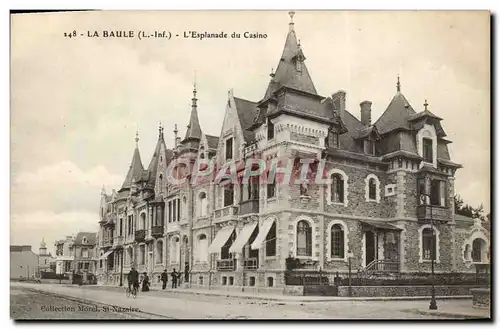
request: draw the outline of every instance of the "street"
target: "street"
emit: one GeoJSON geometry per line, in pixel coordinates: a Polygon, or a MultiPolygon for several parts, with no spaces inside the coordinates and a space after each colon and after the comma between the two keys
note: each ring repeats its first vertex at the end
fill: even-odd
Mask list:
{"type": "MultiPolygon", "coordinates": [[[[167,291],[152,291],[145,293],[139,293],[137,299],[127,299],[122,289],[88,289],[84,287],[71,287],[54,284],[41,284],[11,283],[11,318],[16,319],[164,319],[324,319],[445,319],[442,317],[419,314],[415,309],[426,309],[428,301],[346,301],[305,303],[257,300],[230,297],[178,294],[167,291]]],[[[467,300],[447,300],[439,302],[440,306],[463,307],[472,303],[467,300]]]]}

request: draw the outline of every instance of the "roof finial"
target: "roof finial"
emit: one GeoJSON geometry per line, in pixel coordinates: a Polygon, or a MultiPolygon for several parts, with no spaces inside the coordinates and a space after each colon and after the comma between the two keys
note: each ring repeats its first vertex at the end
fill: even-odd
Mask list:
{"type": "Polygon", "coordinates": [[[138,146],[139,136],[138,129],[137,127],[136,134],[136,139],[135,137],[136,146],[138,146]]]}
{"type": "Polygon", "coordinates": [[[294,30],[294,25],[293,18],[295,14],[295,12],[294,11],[290,11],[289,14],[290,17],[289,30],[292,31],[294,30]]]}
{"type": "Polygon", "coordinates": [[[162,134],[162,130],[161,121],[159,121],[158,131],[159,133],[159,138],[161,138],[162,134]]]}
{"type": "Polygon", "coordinates": [[[174,135],[174,146],[177,147],[177,142],[178,140],[177,135],[178,133],[177,124],[174,125],[174,131],[173,129],[174,135]]]}
{"type": "Polygon", "coordinates": [[[192,109],[197,107],[197,99],[196,95],[197,95],[196,75],[196,71],[194,71],[193,88],[192,109]]]}
{"type": "Polygon", "coordinates": [[[401,91],[401,87],[399,74],[398,73],[397,80],[397,92],[400,92],[401,91]]]}
{"type": "Polygon", "coordinates": [[[426,98],[425,101],[423,105],[424,105],[424,110],[427,111],[427,108],[429,104],[428,103],[426,98]]]}
{"type": "Polygon", "coordinates": [[[273,79],[275,77],[274,68],[271,68],[270,78],[271,77],[273,79]]]}

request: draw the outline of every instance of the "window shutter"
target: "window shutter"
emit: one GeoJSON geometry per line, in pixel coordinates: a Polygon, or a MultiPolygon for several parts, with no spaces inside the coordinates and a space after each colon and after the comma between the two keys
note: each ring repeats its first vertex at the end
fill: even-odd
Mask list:
{"type": "Polygon", "coordinates": [[[309,226],[307,229],[307,232],[306,241],[307,244],[306,249],[307,247],[306,252],[307,256],[312,256],[312,227],[309,226]]]}

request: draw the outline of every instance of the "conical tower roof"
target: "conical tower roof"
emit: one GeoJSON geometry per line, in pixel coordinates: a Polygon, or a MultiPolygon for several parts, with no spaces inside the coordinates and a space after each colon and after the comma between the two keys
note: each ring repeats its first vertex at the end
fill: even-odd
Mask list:
{"type": "Polygon", "coordinates": [[[136,180],[140,179],[142,175],[144,170],[140,155],[139,149],[138,146],[138,140],[139,142],[138,134],[136,134],[136,146],[133,155],[132,161],[127,174],[124,182],[122,185],[121,190],[130,188],[133,182],[136,180]]]}

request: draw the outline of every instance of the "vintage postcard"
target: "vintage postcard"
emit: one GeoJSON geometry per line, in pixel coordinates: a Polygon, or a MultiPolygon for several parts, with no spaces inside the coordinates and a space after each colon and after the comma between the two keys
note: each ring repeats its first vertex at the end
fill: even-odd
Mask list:
{"type": "Polygon", "coordinates": [[[10,67],[11,123],[10,312],[13,320],[52,319],[435,319],[490,319],[490,106],[490,13],[486,11],[102,11],[11,13],[10,67]]]}

